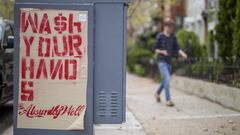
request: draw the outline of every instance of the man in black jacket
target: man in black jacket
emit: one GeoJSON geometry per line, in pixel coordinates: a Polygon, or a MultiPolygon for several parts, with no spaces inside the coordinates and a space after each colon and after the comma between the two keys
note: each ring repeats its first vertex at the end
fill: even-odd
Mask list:
{"type": "Polygon", "coordinates": [[[187,59],[187,55],[180,49],[175,36],[173,33],[174,29],[174,24],[175,24],[173,20],[169,18],[166,18],[164,21],[164,31],[159,33],[158,34],[156,39],[157,41],[157,43],[154,49],[158,56],[157,59],[160,72],[163,78],[162,83],[161,81],[160,86],[155,95],[157,102],[160,102],[160,95],[163,89],[165,89],[166,103],[167,106],[174,106],[174,104],[171,99],[170,90],[170,85],[169,87],[170,81],[171,61],[172,57],[179,55],[180,55],[185,59],[187,59]]]}

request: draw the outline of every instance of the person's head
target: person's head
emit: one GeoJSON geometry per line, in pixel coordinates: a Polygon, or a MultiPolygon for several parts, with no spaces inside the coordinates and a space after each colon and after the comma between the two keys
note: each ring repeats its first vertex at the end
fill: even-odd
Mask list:
{"type": "Polygon", "coordinates": [[[164,21],[164,32],[168,32],[166,33],[171,34],[174,32],[174,27],[175,23],[173,19],[169,18],[165,18],[164,21]]]}
{"type": "Polygon", "coordinates": [[[163,20],[162,19],[158,19],[156,22],[156,29],[158,32],[162,32],[163,30],[163,20]]]}

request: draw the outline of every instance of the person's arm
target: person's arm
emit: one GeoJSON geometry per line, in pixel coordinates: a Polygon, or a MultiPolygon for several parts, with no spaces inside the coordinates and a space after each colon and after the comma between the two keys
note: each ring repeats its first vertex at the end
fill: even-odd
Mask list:
{"type": "Polygon", "coordinates": [[[174,47],[175,53],[176,51],[179,55],[185,59],[189,58],[188,57],[186,53],[182,50],[180,48],[177,42],[177,40],[175,36],[174,38],[174,47]]]}
{"type": "Polygon", "coordinates": [[[180,49],[179,52],[180,55],[185,59],[189,58],[188,57],[186,53],[180,49]]]}
{"type": "Polygon", "coordinates": [[[162,47],[161,48],[162,44],[162,38],[160,34],[158,34],[156,38],[156,42],[157,41],[154,51],[155,49],[155,53],[160,54],[166,56],[168,55],[168,52],[165,50],[161,49],[162,47]]]}
{"type": "Polygon", "coordinates": [[[155,52],[159,54],[161,54],[165,56],[169,55],[168,54],[166,50],[156,49],[155,52]]]}

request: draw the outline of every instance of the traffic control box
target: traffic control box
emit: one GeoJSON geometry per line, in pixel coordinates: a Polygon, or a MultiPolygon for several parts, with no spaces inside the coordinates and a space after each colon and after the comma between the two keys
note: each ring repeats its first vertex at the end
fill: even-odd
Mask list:
{"type": "Polygon", "coordinates": [[[15,0],[15,10],[14,57],[14,135],[93,135],[93,124],[120,124],[125,122],[126,102],[126,32],[127,10],[129,0],[31,0],[15,0]]]}

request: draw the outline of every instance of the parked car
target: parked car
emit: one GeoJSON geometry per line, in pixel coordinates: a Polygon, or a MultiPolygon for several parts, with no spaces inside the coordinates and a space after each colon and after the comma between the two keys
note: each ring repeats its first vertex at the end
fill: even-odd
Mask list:
{"type": "Polygon", "coordinates": [[[8,20],[4,20],[0,18],[0,105],[2,105],[7,102],[13,99],[13,50],[14,39],[13,22],[12,22],[8,20]]]}

